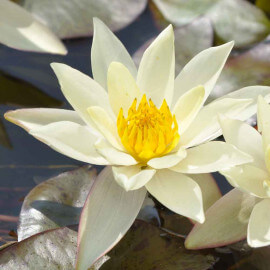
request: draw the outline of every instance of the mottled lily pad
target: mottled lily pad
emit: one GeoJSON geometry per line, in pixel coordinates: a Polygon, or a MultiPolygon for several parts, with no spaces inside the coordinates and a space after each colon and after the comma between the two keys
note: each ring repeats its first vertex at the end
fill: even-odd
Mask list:
{"type": "Polygon", "coordinates": [[[86,199],[88,193],[93,183],[96,176],[96,172],[93,168],[91,171],[88,167],[84,167],[77,170],[61,174],[56,177],[43,182],[30,191],[30,192],[25,199],[20,213],[18,231],[18,240],[20,241],[38,233],[48,230],[69,225],[78,224],[80,213],[86,199]]]}
{"type": "Polygon", "coordinates": [[[53,270],[59,269],[64,270],[69,270],[74,269],[76,252],[76,246],[77,232],[67,228],[62,228],[48,231],[35,235],[29,238],[5,248],[0,252],[1,270],[19,269],[22,270],[37,269],[42,270],[48,269],[53,270]]]}
{"type": "Polygon", "coordinates": [[[116,1],[106,0],[79,0],[81,1],[73,0],[65,1],[67,0],[39,0],[26,0],[22,2],[23,7],[43,22],[61,38],[72,38],[76,37],[89,36],[93,34],[93,17],[97,17],[103,21],[111,30],[115,31],[124,27],[134,21],[145,8],[146,6],[147,0],[120,0],[116,1]]]}
{"type": "Polygon", "coordinates": [[[171,236],[153,225],[137,220],[122,240],[118,244],[108,255],[110,259],[102,265],[101,270],[114,270],[123,269],[127,270],[148,269],[172,270],[177,269],[186,270],[190,269],[195,270],[205,270],[213,266],[216,260],[214,256],[210,252],[203,254],[199,252],[188,251],[184,248],[183,239],[171,236]]]}

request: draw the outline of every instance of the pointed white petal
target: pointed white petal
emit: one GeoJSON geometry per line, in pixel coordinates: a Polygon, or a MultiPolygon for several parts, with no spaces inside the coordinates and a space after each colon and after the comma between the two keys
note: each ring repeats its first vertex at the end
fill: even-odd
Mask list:
{"type": "Polygon", "coordinates": [[[94,126],[93,122],[90,116],[87,111],[87,108],[91,106],[99,106],[103,108],[108,112],[112,113],[107,92],[96,82],[88,76],[75,69],[72,68],[64,64],[58,63],[52,63],[51,65],[59,81],[60,86],[63,93],[66,98],[72,106],[78,113],[82,117],[85,122],[91,126],[94,126]]]}
{"type": "Polygon", "coordinates": [[[185,130],[186,130],[197,115],[203,105],[204,99],[205,91],[203,86],[198,86],[194,88],[183,94],[178,100],[173,110],[173,115],[174,113],[179,127],[179,134],[183,134],[185,130]]]}
{"type": "Polygon", "coordinates": [[[75,123],[66,121],[56,122],[31,130],[30,133],[32,135],[55,150],[65,155],[70,157],[81,161],[98,165],[106,165],[109,163],[95,150],[94,144],[100,137],[95,133],[93,133],[89,127],[80,125],[75,123]]]}
{"type": "Polygon", "coordinates": [[[256,129],[245,123],[239,120],[232,119],[221,116],[219,120],[222,130],[222,132],[226,142],[232,144],[242,151],[252,156],[254,160],[253,165],[254,165],[264,170],[266,169],[264,160],[264,156],[262,142],[262,138],[260,134],[256,129]]]}
{"type": "Polygon", "coordinates": [[[140,210],[146,195],[146,189],[144,188],[134,191],[127,192],[115,182],[111,169],[111,167],[106,167],[99,175],[91,189],[82,212],[79,226],[78,239],[78,249],[76,270],[84,270],[90,268],[95,261],[105,254],[117,244],[131,226],[140,210]]]}
{"type": "Polygon", "coordinates": [[[152,99],[156,106],[160,106],[164,98],[165,98],[169,106],[173,96],[175,64],[174,45],[174,36],[173,29],[170,24],[154,41],[148,48],[144,53],[142,59],[140,63],[138,72],[137,81],[139,87],[142,92],[146,93],[147,97],[152,99]]]}
{"type": "Polygon", "coordinates": [[[87,111],[89,114],[92,120],[95,124],[99,130],[104,136],[111,144],[111,145],[119,150],[124,151],[125,151],[124,147],[122,145],[119,137],[117,131],[117,127],[116,123],[104,109],[100,107],[96,106],[92,106],[87,109],[87,111]]]}
{"type": "Polygon", "coordinates": [[[167,155],[149,160],[147,164],[151,167],[156,169],[160,169],[169,168],[176,165],[177,164],[186,157],[186,151],[184,148],[180,148],[177,152],[170,153],[167,155]]]}
{"type": "Polygon", "coordinates": [[[156,170],[149,168],[144,168],[143,170],[141,165],[135,165],[133,166],[127,166],[112,167],[112,172],[113,170],[114,177],[118,184],[126,190],[128,190],[126,191],[138,189],[144,186],[147,182],[151,180],[153,176],[156,172],[156,170]]]}
{"type": "Polygon", "coordinates": [[[121,107],[123,110],[125,116],[127,114],[128,110],[135,98],[140,100],[141,94],[135,80],[126,67],[122,64],[118,62],[112,62],[109,67],[108,72],[108,88],[109,100],[112,108],[117,118],[121,107]]]}
{"type": "Polygon", "coordinates": [[[20,109],[6,112],[4,116],[9,121],[23,128],[27,131],[52,123],[62,121],[68,121],[76,123],[80,125],[85,125],[84,121],[80,117],[75,111],[62,109],[40,108],[36,108],[32,109],[20,109]]]}
{"type": "Polygon", "coordinates": [[[151,181],[149,181],[146,185],[147,190],[160,202],[168,208],[176,213],[187,217],[195,220],[199,222],[204,222],[204,214],[203,207],[202,194],[199,185],[189,177],[183,174],[174,172],[167,169],[162,170],[158,170],[151,181]]]}
{"type": "Polygon", "coordinates": [[[212,140],[216,138],[222,134],[220,125],[218,119],[218,115],[221,114],[228,117],[237,118],[241,111],[251,104],[252,100],[248,99],[232,99],[229,98],[221,100],[213,101],[213,102],[203,107],[189,127],[182,135],[180,141],[180,145],[184,146],[189,147],[200,144],[204,142],[212,140]]]}
{"type": "Polygon", "coordinates": [[[270,199],[265,199],[260,202],[254,207],[250,217],[250,220],[248,226],[248,234],[247,238],[248,244],[252,247],[261,247],[270,245],[270,210],[269,212],[270,206],[270,199]]]}
{"type": "Polygon", "coordinates": [[[97,18],[93,18],[94,27],[94,31],[92,47],[91,52],[91,61],[93,76],[96,81],[105,89],[107,88],[107,72],[110,64],[114,61],[119,62],[126,66],[131,73],[134,78],[136,78],[137,70],[133,61],[131,57],[124,46],[121,42],[102,21],[97,18]]]}
{"type": "Polygon", "coordinates": [[[262,96],[259,96],[258,99],[258,110],[257,114],[258,122],[258,129],[262,132],[263,144],[264,150],[265,152],[270,144],[270,106],[262,96]]]}
{"type": "Polygon", "coordinates": [[[204,173],[206,174],[193,174],[187,175],[190,177],[199,185],[202,193],[204,210],[205,211],[213,205],[216,201],[222,197],[220,190],[213,176],[209,173],[204,173]]]}
{"type": "Polygon", "coordinates": [[[251,212],[254,206],[259,200],[255,197],[243,192],[237,189],[234,189],[225,195],[206,211],[205,215],[206,219],[204,224],[196,224],[186,239],[185,246],[189,249],[202,249],[223,246],[243,240],[246,236],[248,223],[251,212]]]}
{"type": "Polygon", "coordinates": [[[175,89],[174,96],[173,100],[177,101],[179,97],[189,90],[199,85],[203,85],[205,89],[205,100],[206,100],[213,88],[220,74],[229,55],[234,44],[233,42],[229,42],[223,45],[215,47],[212,47],[201,52],[197,55],[187,64],[176,78],[175,81],[175,89]]]}
{"type": "Polygon", "coordinates": [[[138,163],[132,156],[127,153],[120,151],[113,147],[112,146],[109,142],[103,139],[102,139],[95,143],[95,146],[98,152],[99,153],[112,165],[123,165],[127,166],[134,165],[138,163]]]}
{"type": "Polygon", "coordinates": [[[254,161],[250,156],[239,150],[234,146],[230,144],[222,142],[217,141],[213,141],[188,149],[187,150],[187,157],[183,160],[177,165],[170,169],[177,172],[186,173],[191,173],[191,174],[215,172],[229,168],[233,166],[240,165],[246,163],[254,161]]]}
{"type": "Polygon", "coordinates": [[[264,187],[264,181],[268,179],[270,179],[270,176],[266,170],[263,170],[257,167],[247,164],[248,165],[244,165],[235,167],[225,170],[220,171],[221,174],[224,175],[232,186],[237,187],[246,192],[254,196],[258,196],[259,197],[264,198],[268,197],[266,189],[264,187]]]}
{"type": "Polygon", "coordinates": [[[262,96],[267,100],[265,101],[270,102],[270,87],[268,86],[261,86],[257,85],[255,86],[251,86],[242,88],[236,91],[234,91],[218,99],[217,100],[217,101],[221,101],[226,98],[241,99],[252,99],[253,101],[244,109],[235,117],[234,118],[245,121],[255,114],[257,111],[257,102],[258,96],[262,96]]]}
{"type": "Polygon", "coordinates": [[[61,54],[66,55],[67,51],[64,45],[58,37],[48,28],[43,24],[37,20],[28,12],[23,8],[16,4],[8,0],[0,0],[0,16],[1,20],[0,27],[0,42],[9,47],[21,50],[39,52],[45,53],[61,54]]]}

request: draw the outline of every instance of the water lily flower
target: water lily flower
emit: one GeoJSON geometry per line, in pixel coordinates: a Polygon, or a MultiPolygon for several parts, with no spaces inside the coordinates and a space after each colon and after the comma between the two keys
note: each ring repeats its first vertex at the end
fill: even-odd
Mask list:
{"type": "Polygon", "coordinates": [[[99,20],[94,19],[94,35],[91,56],[93,79],[64,64],[53,63],[52,67],[59,81],[62,91],[74,110],[38,109],[27,109],[12,111],[5,114],[6,119],[22,127],[35,137],[62,154],[84,162],[101,165],[112,165],[106,171],[106,178],[115,180],[119,185],[114,185],[108,180],[96,185],[97,195],[90,195],[91,206],[106,203],[104,214],[92,217],[90,213],[98,213],[100,208],[84,211],[79,234],[79,244],[89,251],[89,243],[95,243],[93,252],[85,256],[79,251],[78,257],[83,270],[88,266],[81,261],[93,262],[120,239],[135,219],[147,190],[164,205],[173,211],[199,222],[204,222],[203,198],[209,199],[207,191],[215,184],[210,181],[197,181],[196,174],[205,174],[253,161],[251,157],[231,144],[213,140],[222,134],[218,119],[219,113],[245,121],[256,112],[256,100],[258,95],[266,96],[270,94],[270,88],[261,86],[246,87],[203,106],[214,86],[233,46],[233,42],[205,50],[192,59],[175,79],[174,35],[172,26],[168,26],[145,51],[138,70],[123,45],[109,29],[99,20]],[[101,224],[108,224],[107,216],[111,216],[110,227],[102,228],[101,224]],[[95,241],[99,234],[103,241],[95,241]],[[116,212],[111,209],[117,204],[116,212]],[[88,228],[92,228],[89,234],[88,228]]]}
{"type": "Polygon", "coordinates": [[[258,99],[258,111],[257,116],[258,130],[263,133],[261,134],[256,129],[241,121],[224,117],[220,119],[224,137],[227,142],[234,145],[240,150],[252,156],[254,160],[252,163],[246,164],[223,170],[221,172],[235,189],[227,194],[213,205],[206,213],[206,223],[202,225],[196,225],[188,237],[186,243],[187,247],[192,248],[200,248],[226,245],[241,240],[247,236],[247,241],[250,247],[261,247],[270,245],[270,147],[270,105],[260,96],[258,99]]]}

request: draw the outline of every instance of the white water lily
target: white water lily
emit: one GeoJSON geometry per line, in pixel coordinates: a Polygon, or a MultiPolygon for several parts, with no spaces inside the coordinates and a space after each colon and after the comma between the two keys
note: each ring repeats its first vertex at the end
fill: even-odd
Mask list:
{"type": "Polygon", "coordinates": [[[28,12],[23,8],[16,4],[8,0],[0,0],[0,43],[15,49],[22,50],[38,52],[43,52],[57,54],[66,54],[67,51],[64,45],[58,37],[47,27],[35,18],[28,12]]]}
{"type": "Polygon", "coordinates": [[[257,117],[258,129],[262,135],[254,128],[241,121],[224,117],[219,118],[226,142],[232,144],[242,151],[253,157],[254,161],[250,163],[220,171],[227,179],[229,183],[240,191],[233,190],[214,204],[206,213],[206,223],[202,225],[197,224],[187,239],[186,244],[188,248],[198,248],[219,246],[238,241],[247,236],[247,242],[252,247],[261,247],[270,245],[270,146],[270,105],[260,96],[258,99],[258,110],[257,117]],[[233,201],[236,206],[233,207],[229,206],[233,201]],[[223,212],[223,215],[217,215],[217,212],[223,212]],[[207,231],[209,227],[213,229],[207,231]],[[204,238],[202,242],[200,238],[204,238]]]}
{"type": "Polygon", "coordinates": [[[135,219],[144,199],[147,190],[164,205],[173,211],[199,222],[204,222],[203,200],[210,202],[207,190],[217,190],[214,181],[201,181],[195,174],[205,174],[253,161],[251,157],[231,144],[212,140],[222,134],[218,119],[219,113],[235,118],[245,120],[256,112],[256,99],[259,94],[265,96],[270,94],[270,88],[261,86],[246,87],[203,106],[215,84],[233,46],[233,42],[207,49],[196,56],[187,64],[175,79],[174,38],[172,26],[167,27],[148,48],[143,55],[138,71],[124,46],[102,22],[95,18],[94,25],[94,34],[91,57],[93,75],[95,80],[64,64],[54,63],[52,67],[58,78],[62,91],[74,110],[50,109],[26,109],[11,111],[5,114],[6,119],[24,128],[32,135],[62,154],[84,162],[101,165],[110,165],[94,186],[83,212],[80,224],[77,269],[86,269],[97,259],[119,241],[135,219]],[[102,236],[103,241],[98,240],[102,236]],[[116,204],[117,208],[112,210],[116,204]]]}
{"type": "Polygon", "coordinates": [[[148,191],[169,209],[200,222],[204,222],[204,216],[201,189],[191,174],[209,173],[252,161],[251,157],[230,144],[218,141],[208,142],[221,134],[217,118],[218,113],[241,119],[246,119],[255,113],[254,97],[260,94],[265,95],[270,93],[270,88],[257,86],[242,89],[204,106],[203,105],[214,86],[232,48],[233,42],[205,50],[192,59],[175,79],[174,70],[174,36],[172,26],[167,27],[148,48],[143,55],[138,71],[128,53],[120,42],[100,20],[96,19],[94,23],[95,29],[92,51],[92,69],[95,80],[64,64],[53,63],[52,67],[58,77],[63,93],[75,111],[48,109],[32,109],[12,111],[5,114],[6,119],[25,128],[29,133],[59,152],[78,160],[99,165],[111,165],[115,180],[126,190],[135,190],[145,186],[148,191]]]}

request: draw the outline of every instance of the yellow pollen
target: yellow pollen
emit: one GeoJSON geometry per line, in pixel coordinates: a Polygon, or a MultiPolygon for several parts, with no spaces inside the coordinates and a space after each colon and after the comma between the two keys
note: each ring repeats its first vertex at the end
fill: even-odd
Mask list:
{"type": "Polygon", "coordinates": [[[180,138],[178,131],[178,125],[174,115],[172,115],[165,100],[165,98],[159,110],[155,105],[150,98],[147,102],[146,94],[142,98],[137,109],[137,99],[134,100],[128,111],[128,115],[126,118],[123,114],[123,109],[121,108],[118,115],[117,123],[118,133],[124,146],[131,155],[137,160],[143,163],[147,163],[147,161],[153,158],[163,156],[173,150],[178,143],[180,138]]]}

